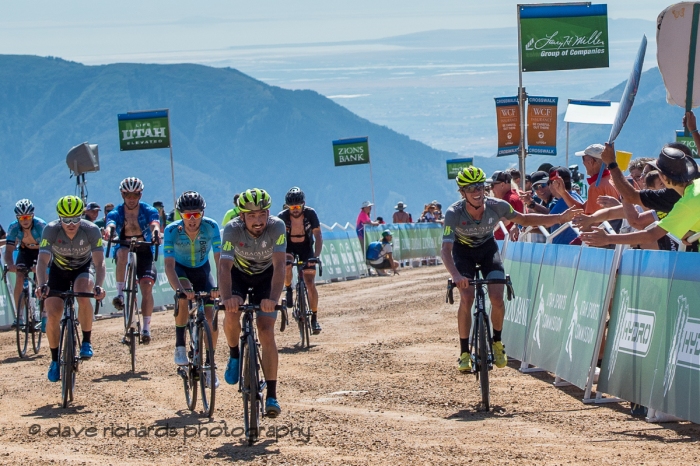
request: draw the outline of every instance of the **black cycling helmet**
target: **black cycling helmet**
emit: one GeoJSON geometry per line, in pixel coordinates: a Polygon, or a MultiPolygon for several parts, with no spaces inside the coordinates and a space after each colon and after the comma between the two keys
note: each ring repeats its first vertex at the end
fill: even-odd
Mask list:
{"type": "Polygon", "coordinates": [[[285,197],[285,204],[290,205],[300,205],[305,203],[305,195],[301,189],[297,187],[292,187],[287,193],[285,197]]]}
{"type": "Polygon", "coordinates": [[[201,211],[205,209],[206,203],[202,196],[198,192],[192,191],[186,191],[181,195],[177,201],[176,205],[176,209],[181,212],[189,210],[199,210],[201,211]]]}

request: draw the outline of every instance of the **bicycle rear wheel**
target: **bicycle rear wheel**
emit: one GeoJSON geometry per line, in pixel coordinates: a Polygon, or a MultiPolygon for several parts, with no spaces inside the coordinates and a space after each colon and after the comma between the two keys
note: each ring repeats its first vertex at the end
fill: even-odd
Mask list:
{"type": "Polygon", "coordinates": [[[23,290],[20,296],[17,308],[16,340],[18,353],[20,358],[26,357],[28,345],[31,321],[30,320],[27,292],[23,290]]]}
{"type": "Polygon", "coordinates": [[[73,399],[73,388],[75,381],[75,353],[76,355],[74,327],[75,325],[71,319],[63,322],[61,330],[61,353],[59,358],[61,375],[62,391],[62,408],[67,408],[68,404],[73,399]]]}
{"type": "Polygon", "coordinates": [[[478,354],[480,362],[479,373],[479,378],[482,400],[483,409],[487,411],[490,409],[489,388],[489,361],[488,363],[489,350],[486,333],[487,329],[486,314],[480,312],[478,322],[479,327],[478,330],[478,354]]]}
{"type": "MultiPolygon", "coordinates": [[[[42,334],[40,326],[41,322],[41,317],[43,310],[43,301],[34,300],[34,306],[39,306],[39,310],[38,313],[39,317],[39,321],[32,319],[33,323],[32,338],[32,343],[34,354],[38,354],[40,350],[41,344],[42,334]]],[[[30,310],[33,315],[34,308],[30,310]]]]}
{"type": "Polygon", "coordinates": [[[259,425],[262,400],[258,397],[259,391],[259,381],[257,361],[257,347],[253,336],[249,335],[245,343],[241,361],[242,367],[242,379],[244,411],[244,423],[246,436],[248,440],[248,444],[251,445],[257,441],[259,433],[259,425]]]}
{"type": "Polygon", "coordinates": [[[200,384],[203,414],[212,419],[214,410],[216,389],[215,384],[216,378],[214,358],[214,351],[211,331],[208,321],[204,320],[203,324],[199,329],[199,333],[200,375],[200,384]],[[206,372],[209,371],[209,386],[207,386],[207,382],[206,372]],[[205,363],[208,359],[209,363],[205,363]]]}

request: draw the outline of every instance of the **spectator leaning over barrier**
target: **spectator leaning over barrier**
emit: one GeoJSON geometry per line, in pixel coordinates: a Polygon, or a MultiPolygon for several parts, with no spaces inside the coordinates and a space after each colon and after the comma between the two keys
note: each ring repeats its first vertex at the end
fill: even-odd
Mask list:
{"type": "MultiPolygon", "coordinates": [[[[493,197],[504,200],[510,204],[514,211],[521,213],[525,213],[524,206],[517,192],[512,187],[512,179],[510,173],[503,171],[495,171],[491,178],[493,197]]],[[[517,236],[518,230],[513,230],[514,224],[511,222],[504,222],[506,227],[511,233],[511,239],[516,240],[517,236]]],[[[495,234],[495,240],[502,240],[506,237],[499,227],[495,234]]]]}
{"type": "Polygon", "coordinates": [[[367,261],[367,263],[375,269],[380,276],[384,276],[389,275],[384,271],[389,270],[393,270],[394,274],[398,274],[399,263],[393,259],[393,244],[392,242],[393,238],[390,230],[384,230],[382,233],[381,250],[377,259],[367,261]]]}
{"type": "MultiPolygon", "coordinates": [[[[569,169],[565,167],[552,167],[548,176],[548,182],[554,195],[558,198],[551,208],[549,213],[553,215],[565,212],[568,208],[567,204],[560,194],[555,191],[553,181],[558,178],[562,180],[564,188],[570,196],[578,202],[583,203],[583,200],[577,192],[573,190],[571,173],[569,169]]],[[[569,244],[579,236],[572,228],[569,228],[561,233],[551,241],[555,244],[569,244]]],[[[550,227],[550,234],[558,229],[561,225],[557,224],[550,227]]]]}
{"type": "MultiPolygon", "coordinates": [[[[591,232],[582,234],[582,238],[586,243],[597,246],[612,244],[637,244],[655,241],[670,233],[680,239],[688,245],[687,238],[696,232],[700,231],[700,179],[698,179],[698,167],[695,161],[679,149],[668,145],[663,147],[657,160],[649,163],[654,168],[659,171],[663,184],[668,188],[674,191],[681,197],[666,216],[654,227],[649,230],[610,236],[603,228],[596,228],[591,232]]],[[[618,168],[614,161],[610,165],[613,170],[618,168]]],[[[614,148],[610,147],[614,157],[614,148]]]]}
{"type": "Polygon", "coordinates": [[[376,226],[380,224],[371,220],[370,215],[371,209],[373,205],[370,201],[363,201],[360,212],[357,218],[356,225],[356,230],[359,241],[361,246],[361,250],[364,250],[364,229],[365,225],[376,226]]]}
{"type": "Polygon", "coordinates": [[[396,212],[394,212],[392,220],[394,224],[401,223],[411,223],[412,221],[410,214],[404,210],[407,206],[402,202],[400,200],[395,207],[396,212]]]}
{"type": "Polygon", "coordinates": [[[440,224],[444,223],[444,219],[442,211],[442,205],[436,201],[433,201],[434,206],[435,204],[435,209],[433,213],[435,220],[436,223],[440,223],[440,224]]]}
{"type": "Polygon", "coordinates": [[[531,186],[535,194],[533,196],[532,191],[519,192],[520,200],[528,207],[528,212],[532,212],[544,214],[548,214],[557,201],[552,194],[549,185],[549,176],[546,172],[538,171],[531,174],[531,186]]]}
{"type": "Polygon", "coordinates": [[[436,208],[436,206],[431,203],[424,206],[424,210],[419,219],[419,223],[435,223],[435,217],[434,213],[436,208]]]}
{"type": "MultiPolygon", "coordinates": [[[[460,292],[460,303],[458,313],[458,326],[460,342],[459,371],[464,372],[471,372],[471,361],[469,353],[469,331],[471,327],[471,309],[474,299],[474,287],[470,285],[469,280],[475,278],[477,264],[481,266],[481,274],[488,279],[504,279],[505,274],[499,251],[499,247],[494,238],[493,228],[500,221],[509,221],[524,226],[550,226],[557,223],[567,223],[576,212],[571,209],[557,215],[525,214],[515,211],[511,205],[502,199],[486,198],[483,193],[486,177],[482,169],[472,166],[464,169],[459,173],[456,179],[462,199],[451,205],[446,211],[441,252],[442,260],[454,283],[460,292]]],[[[488,285],[488,291],[492,309],[493,345],[495,365],[500,368],[505,367],[507,359],[501,336],[503,326],[505,307],[503,299],[504,285],[488,285]]]]}
{"type": "Polygon", "coordinates": [[[648,162],[653,161],[653,158],[644,157],[630,161],[628,168],[631,177],[634,185],[639,189],[644,189],[646,188],[644,176],[648,166],[648,162]]]}

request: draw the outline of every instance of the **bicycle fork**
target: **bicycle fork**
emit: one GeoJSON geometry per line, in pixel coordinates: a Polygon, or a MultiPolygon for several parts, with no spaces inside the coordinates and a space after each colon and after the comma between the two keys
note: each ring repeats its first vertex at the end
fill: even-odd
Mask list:
{"type": "Polygon", "coordinates": [[[476,294],[476,310],[473,315],[473,328],[471,345],[472,373],[478,373],[479,367],[479,352],[478,343],[479,327],[482,323],[480,318],[480,314],[484,315],[483,323],[485,326],[486,337],[488,346],[488,355],[487,359],[488,363],[488,370],[492,370],[494,360],[492,347],[493,343],[490,326],[490,320],[488,315],[485,311],[485,293],[481,287],[477,287],[476,294]]]}

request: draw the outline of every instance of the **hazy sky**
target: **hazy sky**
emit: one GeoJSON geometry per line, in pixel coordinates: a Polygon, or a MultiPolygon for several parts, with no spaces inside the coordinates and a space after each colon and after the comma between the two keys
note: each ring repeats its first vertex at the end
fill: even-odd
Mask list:
{"type": "MultiPolygon", "coordinates": [[[[50,55],[83,62],[139,61],[138,54],[145,54],[145,61],[153,61],[154,53],[185,52],[220,49],[233,46],[341,41],[378,38],[429,30],[504,27],[516,26],[516,4],[525,2],[516,0],[365,0],[342,1],[334,0],[209,0],[197,1],[173,0],[122,0],[118,2],[37,0],[24,2],[0,1],[0,54],[50,55]]],[[[671,3],[667,1],[637,0],[615,0],[608,3],[609,18],[636,18],[652,20],[671,3]]]]}

